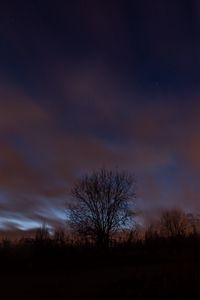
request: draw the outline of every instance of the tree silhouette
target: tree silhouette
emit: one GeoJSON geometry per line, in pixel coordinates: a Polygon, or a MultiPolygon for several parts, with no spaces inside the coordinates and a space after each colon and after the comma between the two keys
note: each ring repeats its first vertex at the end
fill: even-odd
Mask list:
{"type": "Polygon", "coordinates": [[[160,219],[161,231],[164,236],[169,237],[175,237],[182,236],[186,235],[189,229],[189,221],[186,214],[181,210],[179,209],[172,209],[163,212],[160,219]]]}
{"type": "Polygon", "coordinates": [[[50,235],[49,230],[45,223],[41,226],[43,227],[38,228],[35,234],[35,242],[38,244],[42,244],[40,245],[47,243],[50,239],[50,235]]]}
{"type": "Polygon", "coordinates": [[[129,226],[134,218],[134,204],[136,195],[135,192],[135,181],[134,176],[125,172],[120,172],[117,170],[107,170],[103,168],[90,174],[86,174],[83,178],[74,185],[71,192],[74,201],[69,207],[69,219],[71,227],[81,235],[89,238],[95,241],[96,244],[100,246],[108,246],[110,240],[113,234],[119,229],[125,226],[129,226]]]}

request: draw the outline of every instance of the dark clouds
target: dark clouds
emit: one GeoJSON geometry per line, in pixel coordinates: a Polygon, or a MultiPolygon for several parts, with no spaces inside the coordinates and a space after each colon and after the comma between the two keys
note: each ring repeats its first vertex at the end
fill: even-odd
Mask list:
{"type": "Polygon", "coordinates": [[[44,221],[53,226],[63,223],[65,218],[64,207],[68,192],[76,177],[85,171],[103,166],[123,168],[136,173],[138,180],[138,206],[148,213],[164,207],[179,206],[189,210],[198,210],[200,206],[198,197],[200,190],[198,183],[200,178],[199,95],[199,17],[200,7],[197,1],[123,1],[17,1],[1,1],[0,7],[1,19],[0,35],[2,46],[0,50],[0,172],[0,223],[3,228],[29,229],[44,221]]]}

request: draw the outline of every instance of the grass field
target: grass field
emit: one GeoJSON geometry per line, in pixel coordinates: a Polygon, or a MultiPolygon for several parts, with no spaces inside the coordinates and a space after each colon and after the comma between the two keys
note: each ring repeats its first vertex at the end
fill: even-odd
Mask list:
{"type": "Polygon", "coordinates": [[[134,299],[198,299],[200,292],[200,238],[186,238],[170,240],[160,238],[156,240],[148,240],[131,244],[121,245],[113,248],[101,249],[89,246],[84,247],[65,244],[61,245],[57,244],[53,241],[44,241],[39,243],[34,241],[15,244],[6,242],[0,245],[0,291],[1,299],[9,300],[13,300],[17,299],[21,300],[68,299],[92,299],[123,299],[123,300],[134,299]]]}
{"type": "Polygon", "coordinates": [[[112,299],[145,299],[150,297],[154,299],[189,299],[200,293],[200,272],[199,265],[194,261],[190,262],[174,261],[173,262],[149,264],[139,264],[128,266],[117,265],[107,266],[89,267],[70,269],[51,269],[29,268],[21,270],[16,270],[2,271],[0,275],[1,279],[1,293],[2,299],[19,299],[23,300],[42,299],[103,299],[107,298],[112,299]]]}

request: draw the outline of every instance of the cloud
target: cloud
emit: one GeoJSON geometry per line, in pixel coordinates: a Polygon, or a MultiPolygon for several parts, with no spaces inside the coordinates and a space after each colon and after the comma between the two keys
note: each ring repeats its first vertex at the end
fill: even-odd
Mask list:
{"type": "Polygon", "coordinates": [[[7,86],[3,83],[1,83],[0,86],[0,133],[22,133],[27,130],[36,129],[41,126],[48,122],[49,118],[48,114],[32,99],[21,90],[14,87],[7,86]]]}
{"type": "Polygon", "coordinates": [[[8,78],[0,81],[0,209],[3,216],[8,219],[7,227],[19,227],[15,218],[23,220],[24,224],[34,221],[40,223],[43,219],[52,226],[58,223],[62,214],[68,191],[76,178],[85,172],[101,167],[118,167],[137,174],[139,188],[138,203],[144,210],[156,212],[158,208],[179,205],[188,209],[199,209],[198,193],[199,189],[195,183],[199,181],[200,162],[199,153],[200,149],[199,134],[200,120],[199,89],[194,90],[196,73],[199,65],[198,17],[192,24],[189,15],[195,7],[197,16],[200,9],[197,1],[192,1],[188,9],[180,9],[184,4],[179,1],[155,1],[154,6],[146,0],[137,3],[130,2],[126,7],[119,1],[86,1],[69,4],[64,1],[59,2],[55,7],[49,4],[39,9],[36,4],[26,2],[23,10],[17,5],[7,6],[0,33],[6,47],[1,54],[5,59],[0,76],[8,78]],[[170,85],[174,81],[176,86],[185,82],[181,87],[186,93],[181,93],[170,85]],[[157,88],[147,88],[155,78],[160,82],[157,88]]]}
{"type": "Polygon", "coordinates": [[[21,223],[30,224],[34,223],[30,220],[38,220],[38,223],[44,219],[50,224],[59,224],[59,217],[65,209],[65,205],[68,189],[78,174],[86,169],[98,167],[104,165],[110,165],[114,157],[113,151],[105,144],[97,138],[86,133],[71,135],[67,132],[63,131],[57,124],[57,115],[45,108],[41,102],[40,106],[32,97],[26,95],[23,91],[17,90],[17,92],[11,85],[10,88],[6,87],[0,89],[1,101],[0,103],[2,116],[0,124],[0,160],[1,172],[0,176],[1,198],[0,200],[1,214],[8,218],[8,223],[2,220],[0,222],[3,227],[10,228],[8,224],[14,226],[19,227],[16,222],[16,214],[20,220],[21,223]]]}
{"type": "MultiPolygon", "coordinates": [[[[57,226],[64,223],[65,204],[71,186],[76,178],[85,172],[102,166],[111,167],[118,167],[135,173],[138,180],[138,207],[152,214],[157,212],[161,207],[170,207],[179,205],[187,209],[199,209],[198,198],[198,188],[189,178],[198,179],[199,164],[198,149],[198,132],[199,122],[198,117],[200,108],[195,95],[192,96],[192,101],[189,110],[187,99],[184,100],[180,111],[179,101],[150,102],[141,95],[139,104],[129,98],[122,100],[117,92],[117,82],[110,86],[109,94],[115,95],[108,104],[108,111],[111,115],[107,119],[108,125],[110,120],[110,128],[117,128],[119,136],[111,139],[102,137],[96,130],[88,130],[92,124],[104,132],[104,125],[101,117],[95,116],[102,113],[100,100],[92,102],[94,115],[90,116],[86,109],[85,116],[80,115],[80,122],[75,133],[61,127],[57,121],[58,116],[56,111],[49,110],[41,100],[40,105],[22,92],[13,93],[8,98],[8,92],[4,91],[1,104],[5,120],[0,130],[1,138],[0,157],[1,173],[0,177],[1,195],[0,201],[1,215],[4,219],[0,220],[3,228],[29,228],[33,222],[41,225],[44,221],[51,226],[57,226]],[[119,122],[120,108],[126,103],[130,103],[123,123],[119,122]],[[3,99],[10,99],[11,103],[17,103],[12,99],[18,99],[18,108],[13,105],[9,107],[3,99]],[[90,119],[86,125],[81,119],[86,117],[90,119]],[[180,112],[178,120],[175,118],[180,112]],[[9,222],[4,222],[7,217],[9,222]]],[[[87,76],[92,79],[88,81],[87,94],[91,90],[95,96],[95,91],[100,90],[101,80],[95,80],[93,76],[87,76]],[[93,81],[98,85],[92,85],[93,81]]],[[[73,109],[79,111],[81,104],[81,96],[85,93],[79,93],[73,109]]],[[[76,99],[72,96],[77,94],[75,90],[73,95],[70,89],[71,99],[76,99]]],[[[84,80],[84,72],[79,81],[84,80]]]]}

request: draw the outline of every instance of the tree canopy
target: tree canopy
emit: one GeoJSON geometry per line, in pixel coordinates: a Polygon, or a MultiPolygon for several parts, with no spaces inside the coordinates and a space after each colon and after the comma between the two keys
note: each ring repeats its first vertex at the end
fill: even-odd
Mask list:
{"type": "Polygon", "coordinates": [[[92,239],[98,244],[103,245],[108,245],[113,234],[119,229],[125,226],[129,226],[133,220],[134,214],[134,205],[136,196],[135,189],[135,177],[127,172],[121,172],[117,170],[108,170],[103,168],[85,175],[73,186],[71,193],[73,200],[69,207],[69,218],[71,227],[79,233],[92,239]]]}

